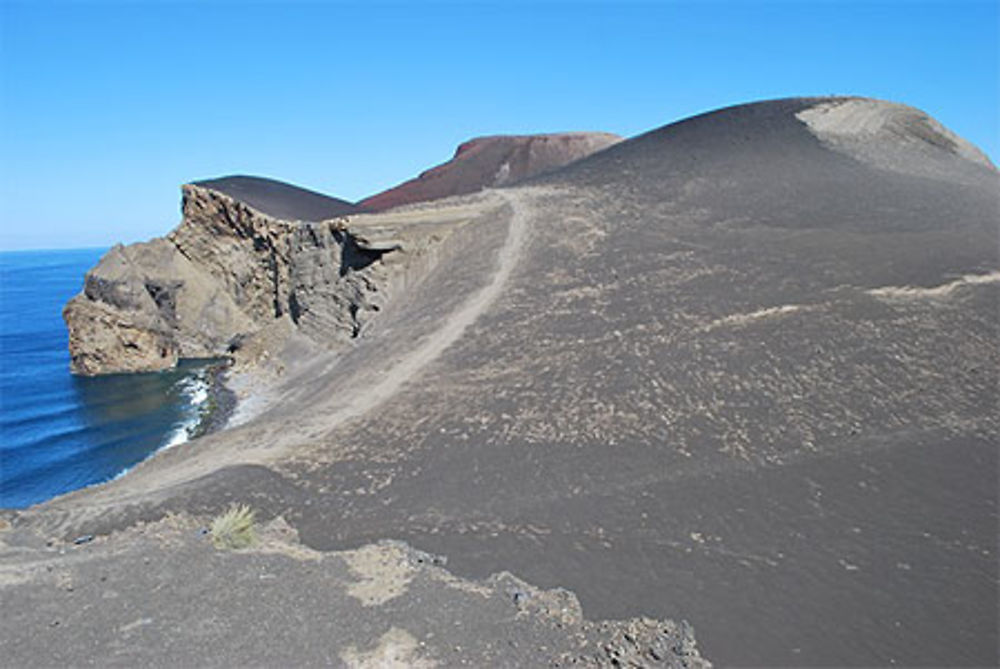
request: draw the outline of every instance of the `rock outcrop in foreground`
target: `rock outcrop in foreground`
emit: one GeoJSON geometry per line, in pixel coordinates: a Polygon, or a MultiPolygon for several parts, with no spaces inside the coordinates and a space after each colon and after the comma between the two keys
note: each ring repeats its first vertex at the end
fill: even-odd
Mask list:
{"type": "Polygon", "coordinates": [[[476,192],[484,188],[509,185],[566,165],[620,142],[622,138],[614,134],[595,132],[578,132],[517,136],[492,136],[473,139],[460,145],[452,160],[424,172],[414,179],[360,201],[358,205],[375,212],[402,205],[476,192]]]}
{"type": "Polygon", "coordinates": [[[94,661],[104,666],[180,667],[272,667],[345,666],[376,669],[389,667],[640,666],[668,669],[711,669],[701,657],[689,625],[643,618],[600,622],[587,621],[575,596],[562,589],[541,590],[505,572],[480,582],[458,578],[444,569],[445,558],[418,551],[398,542],[384,541],[352,550],[322,553],[300,545],[293,529],[279,517],[265,525],[258,545],[238,552],[216,551],[198,519],[183,514],[77,544],[43,539],[12,530],[0,519],[0,582],[4,600],[0,644],[4,666],[31,667],[74,666],[94,661]],[[15,565],[3,559],[16,552],[21,558],[15,565]]]}

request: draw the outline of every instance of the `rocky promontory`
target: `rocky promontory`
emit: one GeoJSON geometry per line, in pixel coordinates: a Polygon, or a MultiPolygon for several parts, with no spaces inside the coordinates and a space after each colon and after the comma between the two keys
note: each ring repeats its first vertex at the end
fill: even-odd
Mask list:
{"type": "Polygon", "coordinates": [[[352,232],[345,217],[316,221],[286,220],[263,212],[238,199],[206,185],[187,184],[183,188],[183,221],[170,235],[144,243],[113,247],[86,276],[84,290],[65,307],[64,316],[68,326],[72,372],[83,374],[161,370],[175,365],[180,358],[205,358],[235,354],[259,337],[277,330],[301,334],[320,347],[331,347],[357,336],[370,313],[377,311],[383,297],[379,290],[386,275],[378,260],[401,247],[397,242],[373,241],[352,232]]]}
{"type": "Polygon", "coordinates": [[[382,307],[391,278],[381,260],[403,246],[376,218],[362,214],[476,191],[521,180],[580,159],[622,139],[609,133],[565,133],[545,135],[483,137],[461,144],[453,161],[424,172],[420,177],[355,204],[270,179],[239,175],[194,182],[183,186],[181,225],[164,237],[127,246],[115,245],[87,275],[83,291],[68,303],[63,314],[68,327],[72,372],[84,375],[161,370],[175,366],[179,359],[272,354],[296,334],[321,349],[333,349],[358,336],[371,315],[382,307]],[[360,233],[352,218],[367,229],[360,233]]]}

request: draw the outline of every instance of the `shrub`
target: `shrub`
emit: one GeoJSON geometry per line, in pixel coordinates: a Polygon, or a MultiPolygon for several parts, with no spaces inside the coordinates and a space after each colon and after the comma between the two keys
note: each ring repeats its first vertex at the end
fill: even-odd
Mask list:
{"type": "Polygon", "coordinates": [[[256,543],[255,520],[255,512],[246,505],[233,505],[227,511],[213,519],[211,526],[212,541],[217,549],[239,549],[248,547],[256,543]]]}

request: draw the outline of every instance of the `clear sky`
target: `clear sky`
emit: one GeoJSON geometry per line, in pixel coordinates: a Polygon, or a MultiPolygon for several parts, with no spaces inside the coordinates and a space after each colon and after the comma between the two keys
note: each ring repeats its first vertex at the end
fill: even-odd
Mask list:
{"type": "Polygon", "coordinates": [[[353,201],[382,190],[449,158],[457,144],[473,135],[598,129],[630,136],[699,112],[746,101],[797,95],[858,94],[905,102],[921,108],[985,150],[995,162],[1000,155],[999,2],[706,2],[584,3],[575,2],[417,3],[293,3],[199,2],[57,3],[0,1],[0,249],[111,245],[163,235],[179,221],[179,184],[234,173],[270,176],[353,201]]]}

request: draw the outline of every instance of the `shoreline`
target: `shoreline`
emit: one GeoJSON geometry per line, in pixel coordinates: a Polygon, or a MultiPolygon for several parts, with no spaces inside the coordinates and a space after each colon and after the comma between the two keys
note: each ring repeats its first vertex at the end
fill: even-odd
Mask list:
{"type": "MultiPolygon", "coordinates": [[[[158,454],[194,440],[227,429],[239,401],[237,394],[226,385],[226,374],[233,364],[231,359],[220,358],[204,364],[208,371],[206,380],[207,386],[205,391],[207,396],[202,405],[195,405],[194,410],[199,414],[193,425],[180,428],[184,438],[179,440],[172,438],[179,430],[165,433],[163,443],[151,451],[141,460],[121,470],[109,479],[83,486],[79,490],[100,486],[127,476],[138,465],[149,460],[158,454]]],[[[187,363],[197,363],[198,359],[187,359],[187,363]]],[[[179,370],[180,364],[172,370],[179,370]]]]}
{"type": "Polygon", "coordinates": [[[194,428],[189,434],[187,442],[225,429],[229,424],[236,411],[239,400],[236,392],[227,385],[227,375],[233,364],[232,359],[224,358],[209,364],[208,397],[206,401],[207,405],[194,428]]]}
{"type": "Polygon", "coordinates": [[[219,370],[213,385],[220,397],[220,403],[225,406],[212,421],[210,428],[198,436],[241,426],[258,416],[270,405],[267,399],[267,391],[276,380],[261,372],[261,368],[236,368],[234,361],[219,370]]]}
{"type": "MultiPolygon", "coordinates": [[[[226,383],[226,374],[232,366],[232,360],[227,358],[205,360],[188,359],[183,362],[198,364],[203,362],[208,371],[205,379],[207,396],[203,403],[195,404],[193,408],[199,415],[193,425],[176,428],[163,433],[163,443],[152,449],[140,460],[120,470],[108,478],[83,485],[60,493],[25,507],[0,507],[0,511],[20,511],[48,503],[63,496],[102,486],[125,477],[141,464],[153,458],[158,454],[194,440],[223,430],[228,427],[239,403],[239,397],[226,383]],[[179,432],[185,436],[179,440],[171,438],[179,432]]],[[[187,371],[189,379],[198,379],[197,369],[187,371]]],[[[182,365],[170,369],[165,371],[178,371],[182,365]]]]}

